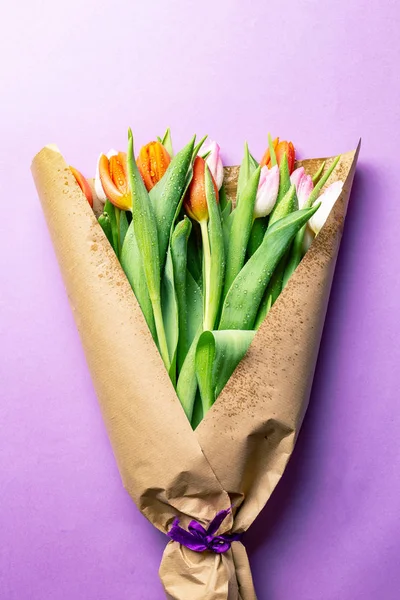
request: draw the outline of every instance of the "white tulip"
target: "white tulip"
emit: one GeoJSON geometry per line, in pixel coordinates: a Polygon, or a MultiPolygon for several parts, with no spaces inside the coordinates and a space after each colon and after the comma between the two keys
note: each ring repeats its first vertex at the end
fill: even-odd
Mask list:
{"type": "Polygon", "coordinates": [[[321,203],[321,205],[308,222],[310,227],[315,234],[318,234],[325,223],[335,203],[341,194],[343,187],[343,181],[337,181],[329,186],[321,196],[315,201],[321,203]]]}

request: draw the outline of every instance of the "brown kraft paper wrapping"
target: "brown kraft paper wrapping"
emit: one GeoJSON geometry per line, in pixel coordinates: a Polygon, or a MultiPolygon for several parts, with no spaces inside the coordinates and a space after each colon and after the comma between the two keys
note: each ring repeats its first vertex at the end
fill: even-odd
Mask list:
{"type": "MultiPolygon", "coordinates": [[[[343,155],[330,180],[342,180],[346,184],[326,223],[258,331],[249,350],[215,403],[196,430],[192,431],[165,369],[131,288],[109,243],[61,154],[47,146],[33,160],[32,171],[82,342],[87,360],[124,486],[142,513],[161,531],[166,532],[177,515],[185,528],[192,518],[207,526],[218,511],[233,505],[233,515],[226,517],[219,533],[246,531],[263,508],[283,473],[295,443],[307,407],[340,240],[360,146],[356,150],[343,155]]],[[[234,542],[226,554],[196,553],[171,541],[166,546],[160,568],[160,577],[169,600],[256,600],[247,554],[242,542],[234,542]]],[[[238,167],[226,167],[227,194],[234,197],[238,172],[238,167]]],[[[310,174],[316,173],[323,159],[311,159],[300,162],[310,174]]]]}

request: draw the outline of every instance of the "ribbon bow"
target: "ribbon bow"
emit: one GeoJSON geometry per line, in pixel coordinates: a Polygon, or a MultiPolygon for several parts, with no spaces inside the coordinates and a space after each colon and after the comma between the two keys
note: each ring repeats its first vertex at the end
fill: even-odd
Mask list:
{"type": "Polygon", "coordinates": [[[175,518],[171,528],[167,535],[173,540],[190,549],[196,552],[203,552],[208,550],[217,553],[224,553],[229,550],[233,541],[239,541],[242,534],[229,534],[215,535],[227,515],[231,512],[231,508],[225,510],[219,511],[206,529],[201,524],[195,520],[191,521],[188,527],[188,531],[179,526],[179,519],[175,518]]]}

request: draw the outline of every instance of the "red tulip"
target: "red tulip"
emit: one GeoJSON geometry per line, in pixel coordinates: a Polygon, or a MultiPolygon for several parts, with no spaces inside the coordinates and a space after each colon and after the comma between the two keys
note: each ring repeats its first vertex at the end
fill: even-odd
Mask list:
{"type": "MultiPolygon", "coordinates": [[[[277,163],[280,166],[284,154],[286,154],[290,174],[293,172],[295,163],[295,150],[294,146],[292,142],[283,141],[279,142],[279,138],[276,138],[273,142],[273,146],[275,151],[277,163]]],[[[266,165],[269,169],[273,166],[271,162],[270,152],[268,148],[261,161],[260,166],[266,165]]]]}
{"type": "Polygon", "coordinates": [[[89,184],[87,180],[78,170],[71,166],[70,165],[70,169],[87,200],[90,206],[93,208],[93,197],[91,189],[89,184]]]}
{"type": "MultiPolygon", "coordinates": [[[[193,165],[193,177],[184,201],[184,207],[189,217],[190,217],[198,222],[208,221],[209,215],[205,187],[205,173],[206,163],[204,159],[197,155],[193,165]]],[[[216,184],[214,178],[212,178],[217,202],[219,197],[217,185],[216,184]]]]}
{"type": "Polygon", "coordinates": [[[128,210],[132,211],[132,197],[127,176],[127,164],[126,153],[120,152],[110,158],[103,154],[99,158],[99,170],[100,180],[105,194],[112,204],[124,211],[128,210]]]}
{"type": "Polygon", "coordinates": [[[140,173],[147,189],[149,192],[163,176],[166,171],[171,160],[167,151],[161,143],[157,141],[153,141],[142,147],[136,162],[140,173]]]}

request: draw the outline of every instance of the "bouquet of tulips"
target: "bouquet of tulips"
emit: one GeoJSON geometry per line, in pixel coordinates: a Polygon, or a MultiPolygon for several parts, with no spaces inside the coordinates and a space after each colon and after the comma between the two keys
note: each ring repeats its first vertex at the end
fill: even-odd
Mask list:
{"type": "Polygon", "coordinates": [[[135,158],[132,133],[129,129],[127,153],[112,150],[99,156],[94,179],[88,181],[77,169],[68,166],[56,147],[45,147],[34,159],[32,170],[53,239],[124,485],[144,515],[170,538],[159,572],[168,598],[172,600],[254,600],[256,596],[241,536],[255,519],[279,480],[294,446],[308,400],[331,283],[358,151],[327,159],[312,159],[297,163],[293,143],[267,137],[265,154],[258,163],[246,144],[241,167],[223,167],[218,143],[193,139],[175,155],[170,132],[143,147],[135,158]]]}
{"type": "MultiPolygon", "coordinates": [[[[187,416],[195,428],[212,405],[248,349],[257,330],[303,256],[314,235],[318,232],[343,188],[340,179],[321,192],[340,159],[336,157],[328,169],[323,162],[312,178],[302,166],[295,169],[295,149],[292,143],[269,138],[268,148],[259,164],[251,154],[247,145],[239,172],[236,197],[228,198],[224,185],[224,172],[218,144],[214,141],[203,147],[204,139],[196,146],[194,138],[174,156],[170,130],[162,138],[143,146],[135,162],[132,135],[130,131],[127,153],[112,151],[99,157],[94,187],[97,196],[105,205],[99,221],[125,272],[187,416]]],[[[89,184],[79,172],[72,170],[91,203],[92,193],[89,184]]]]}

